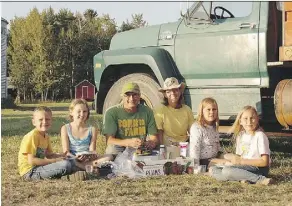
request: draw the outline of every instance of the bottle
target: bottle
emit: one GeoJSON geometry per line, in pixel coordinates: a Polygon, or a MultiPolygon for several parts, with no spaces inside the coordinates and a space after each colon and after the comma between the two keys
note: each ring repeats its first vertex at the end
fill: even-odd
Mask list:
{"type": "Polygon", "coordinates": [[[166,159],[165,156],[165,146],[164,145],[160,145],[159,155],[159,159],[166,159]]]}

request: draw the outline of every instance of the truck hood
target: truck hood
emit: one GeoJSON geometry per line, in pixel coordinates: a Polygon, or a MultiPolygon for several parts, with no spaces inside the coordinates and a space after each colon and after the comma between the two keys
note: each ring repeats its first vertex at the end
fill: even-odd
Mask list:
{"type": "Polygon", "coordinates": [[[137,48],[153,46],[157,46],[158,44],[158,38],[159,32],[161,25],[155,25],[153,26],[145,27],[131,30],[119,33],[113,36],[110,46],[110,50],[124,49],[131,48],[137,48]]]}

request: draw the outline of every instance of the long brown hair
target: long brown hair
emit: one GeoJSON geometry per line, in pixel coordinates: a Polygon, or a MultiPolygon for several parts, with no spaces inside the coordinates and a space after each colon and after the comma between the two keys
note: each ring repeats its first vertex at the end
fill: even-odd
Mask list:
{"type": "MultiPolygon", "coordinates": [[[[184,103],[183,93],[181,91],[181,94],[177,103],[177,108],[181,108],[184,103]]],[[[165,96],[165,94],[164,95],[163,93],[164,97],[162,104],[166,106],[168,106],[169,105],[168,100],[165,96]]],[[[163,92],[164,94],[165,92],[166,91],[163,92]]]]}
{"type": "Polygon", "coordinates": [[[200,103],[198,109],[197,123],[202,126],[205,127],[206,123],[206,121],[203,115],[203,111],[204,107],[206,107],[207,104],[214,104],[216,106],[217,110],[217,116],[214,122],[214,126],[216,127],[216,130],[218,130],[219,124],[219,112],[218,105],[215,99],[214,99],[210,97],[206,98],[204,98],[200,103]]]}

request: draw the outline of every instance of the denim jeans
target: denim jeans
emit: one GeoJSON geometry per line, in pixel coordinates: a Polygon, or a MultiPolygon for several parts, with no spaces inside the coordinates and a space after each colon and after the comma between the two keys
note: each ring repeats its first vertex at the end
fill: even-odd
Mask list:
{"type": "Polygon", "coordinates": [[[269,167],[258,167],[246,165],[236,165],[232,166],[221,166],[223,167],[217,166],[213,166],[209,169],[211,176],[220,181],[239,181],[244,180],[248,181],[252,183],[256,183],[258,181],[265,179],[268,174],[269,170],[269,167]]]}
{"type": "Polygon", "coordinates": [[[26,180],[38,180],[50,178],[59,178],[62,176],[74,173],[74,172],[78,171],[78,168],[75,163],[75,160],[71,159],[67,160],[64,160],[53,163],[47,165],[41,166],[36,166],[34,167],[22,177],[26,180]]]}

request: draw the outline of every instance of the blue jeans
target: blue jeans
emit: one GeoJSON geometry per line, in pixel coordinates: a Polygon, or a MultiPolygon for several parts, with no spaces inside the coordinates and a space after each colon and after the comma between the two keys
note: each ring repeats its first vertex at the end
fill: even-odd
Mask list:
{"type": "Polygon", "coordinates": [[[78,168],[75,163],[75,160],[71,159],[69,160],[64,160],[53,163],[47,165],[41,166],[36,166],[34,167],[22,177],[26,180],[38,180],[50,178],[59,178],[62,176],[74,173],[74,172],[78,171],[78,168]]]}
{"type": "Polygon", "coordinates": [[[211,176],[220,181],[239,181],[244,180],[248,181],[252,183],[256,183],[258,181],[265,179],[268,174],[269,170],[269,167],[258,167],[246,165],[237,165],[233,166],[222,166],[224,167],[217,166],[213,166],[209,169],[211,176]]]}

